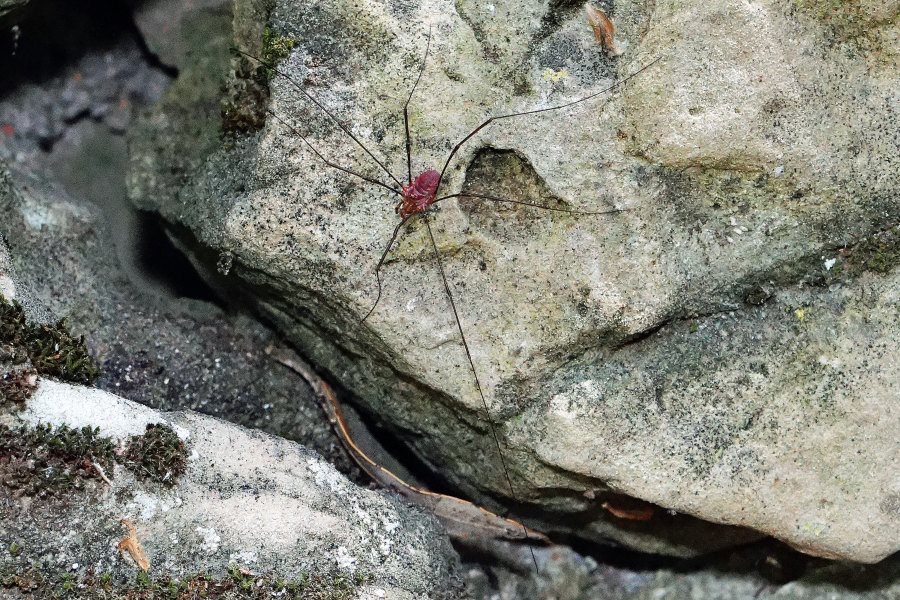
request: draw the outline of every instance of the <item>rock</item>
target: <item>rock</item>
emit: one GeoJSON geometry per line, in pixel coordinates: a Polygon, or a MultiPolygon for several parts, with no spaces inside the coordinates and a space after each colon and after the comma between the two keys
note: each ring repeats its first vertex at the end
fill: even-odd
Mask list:
{"type": "Polygon", "coordinates": [[[28,4],[28,0],[0,0],[0,24],[16,20],[18,16],[28,4]]]}
{"type": "Polygon", "coordinates": [[[900,556],[891,556],[877,565],[863,565],[804,558],[774,544],[763,544],[733,552],[727,552],[699,566],[664,564],[652,569],[637,569],[632,565],[626,566],[616,560],[599,562],[569,550],[557,550],[544,562],[540,576],[527,579],[495,566],[489,574],[475,567],[466,573],[466,585],[473,599],[551,597],[557,600],[647,600],[655,598],[691,598],[699,600],[729,598],[772,598],[816,600],[844,599],[871,600],[895,597],[900,589],[900,556]]]}
{"type": "MultiPolygon", "coordinates": [[[[157,218],[135,211],[124,196],[126,144],[120,132],[124,120],[161,94],[167,78],[145,62],[133,39],[127,37],[101,52],[88,52],[42,83],[17,87],[0,101],[0,123],[15,124],[15,133],[0,145],[0,157],[7,158],[11,173],[0,167],[0,234],[10,243],[17,279],[17,297],[34,319],[49,323],[64,318],[75,335],[84,335],[101,372],[97,386],[162,410],[192,409],[295,440],[331,459],[342,470],[353,473],[352,463],[339,446],[304,381],[269,359],[264,350],[278,341],[275,333],[237,311],[227,313],[210,301],[215,298],[184,257],[169,244],[157,218]],[[75,108],[93,117],[73,122],[66,118],[75,108]],[[52,139],[52,150],[41,149],[52,139]]],[[[79,48],[79,39],[66,38],[67,47],[79,48]]],[[[93,27],[83,26],[83,35],[90,36],[93,27]]]]}
{"type": "Polygon", "coordinates": [[[231,14],[229,3],[222,0],[202,0],[195,2],[185,2],[177,0],[154,0],[135,7],[134,20],[150,50],[163,64],[180,69],[200,47],[209,42],[211,37],[222,35],[228,36],[231,14]]]}
{"type": "Polygon", "coordinates": [[[456,565],[456,556],[434,519],[377,492],[354,486],[318,455],[294,443],[189,412],[164,414],[101,391],[43,380],[23,411],[4,419],[33,429],[41,425],[99,428],[99,438],[94,438],[94,465],[101,463],[103,437],[130,448],[151,424],[161,424],[182,441],[187,464],[182,475],[168,473],[156,481],[144,475],[151,468],[169,468],[154,461],[174,459],[176,450],[153,454],[159,443],[141,450],[137,467],[128,463],[132,453],[119,454],[113,467],[100,477],[88,479],[82,488],[68,492],[64,503],[47,496],[18,497],[6,482],[0,489],[3,500],[2,539],[16,542],[16,552],[3,552],[2,569],[27,579],[64,573],[78,586],[98,585],[98,579],[126,589],[142,563],[154,582],[177,579],[186,585],[200,573],[213,580],[245,579],[253,586],[269,585],[277,593],[280,581],[342,591],[361,598],[441,598],[456,565]]]}
{"type": "Polygon", "coordinates": [[[12,274],[12,269],[8,249],[2,239],[0,239],[0,295],[9,302],[16,300],[16,286],[12,274]]]}
{"type": "MultiPolygon", "coordinates": [[[[599,542],[615,539],[634,548],[686,557],[769,534],[812,554],[872,563],[900,549],[896,529],[897,379],[898,212],[896,113],[896,9],[859,4],[829,18],[818,2],[798,6],[767,0],[742,5],[702,2],[617,3],[611,17],[629,50],[615,60],[602,55],[581,12],[537,2],[493,5],[425,0],[414,4],[330,1],[312,7],[285,0],[276,4],[267,23],[283,46],[296,46],[278,67],[331,107],[398,177],[406,178],[401,104],[417,71],[431,25],[431,55],[410,109],[416,171],[442,165],[451,147],[490,115],[547,107],[595,93],[661,55],[660,61],[607,101],[599,98],[570,109],[495,122],[462,147],[440,188],[445,191],[465,190],[579,210],[629,209],[607,216],[574,215],[473,200],[442,201],[431,225],[493,420],[497,423],[518,502],[540,508],[538,527],[599,542]],[[660,507],[649,521],[627,521],[602,508],[627,503],[629,495],[660,507]],[[849,26],[852,14],[865,16],[868,27],[849,26]]],[[[212,112],[211,78],[226,86],[225,69],[209,61],[184,68],[179,86],[131,138],[130,194],[136,203],[192,230],[198,263],[209,250],[227,256],[233,266],[225,284],[254,294],[258,309],[402,437],[418,457],[475,500],[512,499],[422,221],[408,225],[382,268],[383,296],[365,326],[358,323],[376,300],[375,266],[398,221],[391,192],[326,168],[295,135],[298,130],[327,157],[389,183],[388,176],[280,75],[270,77],[272,113],[262,131],[207,144],[224,126],[212,112]]],[[[260,24],[238,3],[234,45],[261,54],[260,24]]],[[[203,50],[224,55],[225,43],[203,50]]],[[[235,67],[246,77],[249,61],[235,67]]]]}

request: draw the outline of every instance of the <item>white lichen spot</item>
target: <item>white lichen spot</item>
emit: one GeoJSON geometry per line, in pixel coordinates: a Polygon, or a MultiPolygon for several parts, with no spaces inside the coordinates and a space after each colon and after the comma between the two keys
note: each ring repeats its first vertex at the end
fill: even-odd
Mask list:
{"type": "Polygon", "coordinates": [[[383,520],[382,522],[385,529],[387,533],[392,534],[399,529],[401,526],[400,522],[383,520]]]}
{"type": "Polygon", "coordinates": [[[258,559],[257,553],[249,550],[243,550],[231,553],[229,556],[229,563],[246,564],[255,563],[258,559]]]}
{"type": "Polygon", "coordinates": [[[6,275],[0,275],[0,293],[7,301],[12,302],[15,298],[16,289],[12,278],[6,275]]]}
{"type": "Polygon", "coordinates": [[[190,438],[190,431],[186,428],[178,425],[172,424],[168,424],[172,429],[178,436],[181,441],[188,441],[190,438]]]}
{"type": "Polygon", "coordinates": [[[21,208],[21,214],[26,225],[33,230],[40,230],[45,227],[52,227],[60,225],[62,221],[59,216],[49,208],[30,203],[21,208]]]}
{"type": "Polygon", "coordinates": [[[416,307],[417,306],[419,301],[418,297],[414,297],[407,302],[405,308],[407,312],[414,312],[416,307]]]}
{"type": "Polygon", "coordinates": [[[357,561],[356,557],[351,556],[347,548],[343,546],[338,546],[335,557],[336,563],[339,568],[351,572],[355,570],[355,564],[357,561]]]}
{"type": "Polygon", "coordinates": [[[832,258],[824,261],[824,266],[826,271],[829,271],[836,263],[837,259],[836,258],[832,258]]]}
{"type": "Polygon", "coordinates": [[[210,554],[216,553],[221,542],[221,538],[213,527],[202,527],[198,526],[195,530],[201,537],[201,549],[210,554]]]}
{"type": "Polygon", "coordinates": [[[146,521],[152,519],[160,508],[160,501],[157,496],[141,491],[136,491],[131,502],[129,503],[128,508],[129,512],[134,510],[138,511],[140,521],[146,521]]]}
{"type": "Polygon", "coordinates": [[[817,362],[821,365],[833,368],[838,370],[842,365],[842,361],[837,358],[832,358],[824,355],[818,356],[817,362]]]}
{"type": "Polygon", "coordinates": [[[307,469],[312,473],[316,485],[320,487],[327,487],[330,491],[335,492],[342,491],[343,487],[343,480],[341,475],[333,468],[315,459],[310,458],[307,462],[307,469]]]}
{"type": "Polygon", "coordinates": [[[393,545],[393,543],[389,538],[385,537],[381,537],[379,544],[379,550],[383,556],[387,556],[391,554],[391,550],[393,545]]]}

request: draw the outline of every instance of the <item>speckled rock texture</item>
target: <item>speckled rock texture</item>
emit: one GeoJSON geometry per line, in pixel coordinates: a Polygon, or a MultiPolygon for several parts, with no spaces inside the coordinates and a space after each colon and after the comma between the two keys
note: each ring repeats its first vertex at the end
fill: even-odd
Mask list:
{"type": "Polygon", "coordinates": [[[893,555],[875,566],[808,558],[811,564],[804,568],[792,561],[782,547],[782,552],[764,553],[749,561],[746,551],[726,552],[711,560],[701,569],[667,567],[635,571],[593,560],[569,551],[557,551],[541,570],[544,580],[538,583],[522,579],[500,569],[494,571],[495,582],[490,582],[485,573],[473,570],[466,573],[467,587],[471,590],[472,600],[551,598],[555,600],[682,600],[748,600],[758,598],[789,600],[892,600],[900,595],[900,555],[893,555]]]}
{"type": "Polygon", "coordinates": [[[382,494],[353,485],[316,454],[296,444],[193,413],[162,413],[101,391],[44,380],[22,411],[4,417],[4,421],[33,427],[40,424],[99,427],[101,435],[120,443],[144,433],[147,424],[160,423],[173,429],[187,446],[187,469],[172,486],[137,479],[118,463],[108,475],[110,483],[99,480],[67,494],[65,502],[17,496],[1,485],[3,513],[0,538],[16,542],[19,550],[1,558],[6,567],[15,562],[21,575],[32,562],[44,560],[49,551],[57,560],[40,568],[60,566],[77,580],[90,571],[132,581],[139,560],[129,551],[116,548],[127,532],[119,520],[128,519],[134,526],[152,575],[184,578],[200,573],[223,577],[229,565],[259,575],[270,574],[286,581],[312,579],[349,581],[355,592],[345,598],[427,598],[446,590],[457,558],[435,520],[382,494]]]}
{"type": "MultiPolygon", "coordinates": [[[[431,32],[431,54],[410,110],[415,172],[442,165],[451,147],[488,116],[555,105],[601,90],[658,57],[662,59],[619,92],[561,111],[497,121],[464,145],[447,171],[442,191],[469,191],[581,210],[628,209],[610,216],[575,215],[473,200],[447,200],[429,219],[511,473],[520,512],[540,528],[667,554],[692,555],[768,534],[814,555],[872,563],[898,550],[900,430],[898,199],[898,4],[771,1],[617,1],[610,11],[624,54],[608,58],[596,44],[581,8],[543,2],[331,2],[278,2],[269,16],[252,3],[236,3],[233,44],[255,54],[294,44],[279,67],[330,107],[400,179],[406,180],[402,108],[431,32]],[[625,494],[660,506],[649,521],[626,521],[600,507],[622,501],[625,494]]],[[[228,87],[227,43],[219,39],[204,50],[221,58],[185,64],[179,86],[132,137],[130,191],[135,203],[191,230],[205,253],[211,248],[231,266],[222,284],[252,292],[258,308],[402,437],[417,456],[466,494],[486,503],[511,499],[422,220],[407,225],[381,271],[385,292],[370,319],[359,324],[377,296],[374,268],[397,222],[393,193],[323,166],[296,135],[300,132],[329,159],[391,183],[390,178],[283,77],[269,71],[271,97],[244,95],[249,111],[262,102],[274,113],[259,132],[234,130],[213,108],[241,100],[209,93],[211,67],[228,87]]],[[[250,62],[234,61],[231,68],[246,79],[250,62]]]]}

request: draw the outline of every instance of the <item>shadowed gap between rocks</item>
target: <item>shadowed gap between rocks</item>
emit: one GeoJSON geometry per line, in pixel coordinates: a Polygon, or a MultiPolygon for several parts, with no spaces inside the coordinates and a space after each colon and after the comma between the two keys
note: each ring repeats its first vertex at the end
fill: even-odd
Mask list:
{"type": "Polygon", "coordinates": [[[78,58],[92,51],[108,49],[121,42],[122,38],[130,38],[137,44],[147,64],[171,78],[178,76],[178,69],[162,62],[148,47],[132,16],[134,9],[141,4],[141,0],[122,1],[112,0],[91,0],[76,3],[63,0],[46,0],[31,3],[16,28],[6,27],[0,34],[0,59],[4,75],[0,82],[0,98],[25,83],[39,84],[59,74],[64,68],[77,62],[78,58]]]}

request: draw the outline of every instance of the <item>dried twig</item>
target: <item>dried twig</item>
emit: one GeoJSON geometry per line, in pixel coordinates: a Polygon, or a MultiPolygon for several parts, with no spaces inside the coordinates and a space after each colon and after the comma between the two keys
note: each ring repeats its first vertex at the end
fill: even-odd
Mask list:
{"type": "Polygon", "coordinates": [[[104,482],[112,488],[113,484],[106,474],[103,468],[98,462],[92,461],[91,463],[94,468],[98,473],[104,482]]]}

